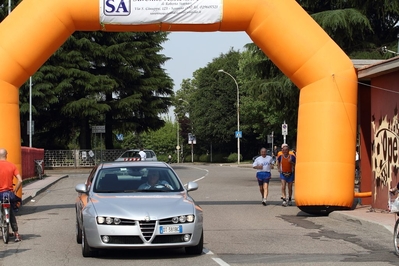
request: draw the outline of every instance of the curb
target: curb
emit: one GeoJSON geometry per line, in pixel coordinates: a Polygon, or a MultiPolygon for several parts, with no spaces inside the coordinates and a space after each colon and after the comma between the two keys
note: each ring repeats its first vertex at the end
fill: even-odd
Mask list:
{"type": "MultiPolygon", "coordinates": [[[[51,182],[50,182],[46,185],[37,189],[37,190],[30,195],[25,198],[22,198],[22,205],[23,205],[30,201],[39,194],[41,193],[51,186],[56,183],[60,180],[64,178],[70,177],[67,175],[61,175],[60,177],[51,182]]],[[[40,182],[39,180],[38,182],[40,182]]]]}

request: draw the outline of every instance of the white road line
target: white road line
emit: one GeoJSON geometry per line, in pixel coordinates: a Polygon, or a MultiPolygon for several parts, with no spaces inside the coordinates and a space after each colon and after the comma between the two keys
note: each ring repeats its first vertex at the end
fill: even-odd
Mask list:
{"type": "MultiPolygon", "coordinates": [[[[197,179],[192,181],[192,182],[196,182],[201,180],[205,178],[209,173],[210,172],[206,169],[195,167],[191,167],[189,168],[194,168],[200,170],[206,171],[206,174],[203,176],[197,179]]],[[[187,184],[184,184],[185,187],[187,184]]]]}
{"type": "Polygon", "coordinates": [[[203,248],[203,253],[209,255],[215,254],[209,250],[205,248],[203,248]]]}
{"type": "Polygon", "coordinates": [[[222,260],[223,259],[217,258],[213,258],[213,260],[217,263],[222,266],[230,266],[230,265],[222,260]]]}

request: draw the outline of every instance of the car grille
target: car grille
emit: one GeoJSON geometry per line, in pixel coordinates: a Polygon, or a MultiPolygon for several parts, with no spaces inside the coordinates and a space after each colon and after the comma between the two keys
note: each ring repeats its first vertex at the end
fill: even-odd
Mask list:
{"type": "Polygon", "coordinates": [[[155,228],[156,221],[150,221],[148,222],[144,221],[140,221],[139,223],[142,234],[144,238],[148,241],[150,240],[154,232],[155,228]]]}
{"type": "Polygon", "coordinates": [[[160,220],[159,219],[159,223],[160,225],[169,224],[175,224],[172,222],[172,218],[168,218],[160,220]]]}
{"type": "Polygon", "coordinates": [[[109,242],[106,244],[143,244],[143,242],[139,236],[110,236],[109,242]]]}
{"type": "Polygon", "coordinates": [[[183,238],[183,235],[157,235],[152,242],[154,244],[175,243],[179,243],[184,242],[182,238],[183,238]]]}
{"type": "Polygon", "coordinates": [[[120,225],[126,225],[130,226],[134,225],[132,226],[136,225],[136,221],[134,220],[125,219],[121,219],[121,221],[120,225]]]}

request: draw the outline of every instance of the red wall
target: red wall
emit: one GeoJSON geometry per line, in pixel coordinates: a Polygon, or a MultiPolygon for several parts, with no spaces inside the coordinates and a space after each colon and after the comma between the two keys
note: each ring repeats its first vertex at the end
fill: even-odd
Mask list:
{"type": "MultiPolygon", "coordinates": [[[[34,148],[25,147],[21,147],[22,167],[22,178],[23,180],[35,177],[36,176],[35,171],[35,165],[34,160],[38,159],[43,161],[44,157],[44,149],[34,148]]],[[[44,162],[43,164],[43,170],[44,168],[44,162]]]]}
{"type": "Polygon", "coordinates": [[[371,150],[371,158],[370,165],[372,166],[370,176],[373,195],[372,200],[372,207],[380,209],[387,209],[387,200],[388,188],[395,186],[398,182],[399,156],[398,151],[399,135],[398,104],[399,100],[398,91],[399,93],[398,71],[376,77],[371,79],[371,105],[370,116],[371,128],[370,142],[371,150]]]}

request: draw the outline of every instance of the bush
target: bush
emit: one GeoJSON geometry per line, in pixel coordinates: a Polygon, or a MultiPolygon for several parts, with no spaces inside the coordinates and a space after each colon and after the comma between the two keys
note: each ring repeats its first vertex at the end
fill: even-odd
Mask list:
{"type": "MultiPolygon", "coordinates": [[[[233,153],[229,155],[227,159],[228,162],[237,162],[238,160],[238,158],[237,153],[233,153]]],[[[240,160],[241,162],[243,158],[241,154],[240,156],[240,160]]]]}
{"type": "MultiPolygon", "coordinates": [[[[157,154],[157,160],[160,161],[164,162],[168,162],[168,155],[164,154],[157,154]]],[[[172,159],[173,161],[173,156],[172,159]]]]}
{"type": "Polygon", "coordinates": [[[212,162],[218,163],[222,163],[226,161],[223,154],[213,154],[212,157],[212,162]]]}
{"type": "Polygon", "coordinates": [[[205,154],[204,154],[200,156],[199,157],[199,161],[202,162],[210,162],[210,156],[205,154]]]}

